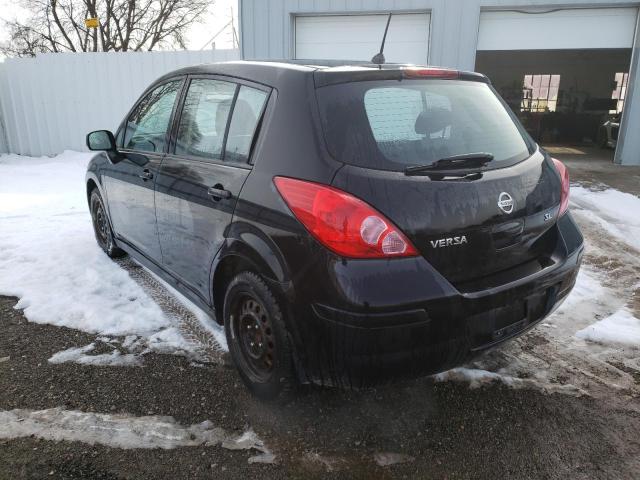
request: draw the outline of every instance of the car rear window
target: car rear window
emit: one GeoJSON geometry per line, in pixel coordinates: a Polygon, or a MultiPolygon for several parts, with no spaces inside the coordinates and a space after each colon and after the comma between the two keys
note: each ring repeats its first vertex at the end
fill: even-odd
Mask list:
{"type": "Polygon", "coordinates": [[[521,126],[489,85],[481,82],[454,80],[401,80],[353,82],[322,87],[317,92],[325,137],[330,152],[337,159],[346,163],[369,168],[402,171],[408,166],[429,164],[446,157],[471,153],[491,153],[495,158],[490,164],[491,169],[525,160],[532,152],[532,144],[521,126]]]}

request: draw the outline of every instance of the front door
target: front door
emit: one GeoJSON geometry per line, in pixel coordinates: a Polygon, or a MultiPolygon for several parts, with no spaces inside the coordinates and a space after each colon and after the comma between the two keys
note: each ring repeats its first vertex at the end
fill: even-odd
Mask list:
{"type": "Polygon", "coordinates": [[[161,84],[142,98],[127,119],[124,128],[122,144],[120,150],[124,159],[109,168],[105,173],[105,183],[107,192],[110,216],[116,236],[134,247],[148,257],[160,263],[161,255],[157,232],[154,202],[154,188],[161,163],[166,151],[168,140],[168,130],[171,123],[172,111],[184,80],[180,79],[161,84]]]}
{"type": "Polygon", "coordinates": [[[210,270],[215,256],[224,242],[226,228],[230,224],[237,199],[250,169],[248,161],[253,138],[268,95],[267,91],[232,82],[209,78],[192,78],[185,97],[176,129],[174,151],[164,159],[157,177],[155,202],[159,237],[164,267],[190,287],[206,301],[210,300],[210,270]]]}

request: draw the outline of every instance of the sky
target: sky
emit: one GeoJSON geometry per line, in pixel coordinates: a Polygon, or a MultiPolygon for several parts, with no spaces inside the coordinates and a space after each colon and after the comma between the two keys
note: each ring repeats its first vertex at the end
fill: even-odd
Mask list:
{"type": "MultiPolygon", "coordinates": [[[[191,50],[199,50],[205,48],[211,48],[211,38],[226,25],[231,20],[232,10],[236,29],[238,31],[237,0],[214,0],[205,18],[203,18],[203,23],[192,26],[187,35],[188,48],[191,50]]],[[[17,6],[15,0],[0,0],[0,19],[8,19],[28,17],[28,12],[25,12],[21,7],[17,6]]],[[[216,49],[233,48],[233,43],[231,29],[227,28],[224,32],[219,35],[215,40],[215,45],[216,49]]],[[[6,39],[6,33],[0,21],[0,40],[6,39]]]]}

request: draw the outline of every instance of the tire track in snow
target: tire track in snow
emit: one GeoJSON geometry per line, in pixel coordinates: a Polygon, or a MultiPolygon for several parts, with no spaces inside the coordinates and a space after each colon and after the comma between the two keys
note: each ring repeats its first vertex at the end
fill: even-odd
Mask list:
{"type": "Polygon", "coordinates": [[[198,361],[205,363],[211,363],[220,365],[229,363],[227,359],[226,348],[221,345],[210,330],[204,326],[195,313],[188,308],[160,281],[152,274],[128,256],[123,258],[115,260],[118,265],[128,272],[129,276],[156,302],[166,316],[171,319],[184,337],[193,345],[198,357],[198,361]]]}

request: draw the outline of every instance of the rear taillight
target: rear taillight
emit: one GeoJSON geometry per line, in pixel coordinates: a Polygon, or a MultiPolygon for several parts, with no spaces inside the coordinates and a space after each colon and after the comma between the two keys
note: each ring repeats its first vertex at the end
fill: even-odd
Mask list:
{"type": "Polygon", "coordinates": [[[567,167],[560,161],[556,159],[552,159],[561,179],[561,199],[560,203],[559,216],[566,212],[568,208],[569,200],[570,189],[569,174],[567,167]]]}
{"type": "Polygon", "coordinates": [[[436,78],[455,79],[459,77],[459,71],[450,69],[440,68],[427,68],[407,67],[402,70],[404,77],[412,78],[421,77],[436,78]]]}
{"type": "Polygon", "coordinates": [[[326,247],[341,256],[352,258],[376,258],[417,256],[418,252],[408,239],[385,217],[363,201],[341,190],[321,184],[284,177],[275,177],[274,182],[279,192],[296,217],[315,238],[326,247]]]}

